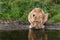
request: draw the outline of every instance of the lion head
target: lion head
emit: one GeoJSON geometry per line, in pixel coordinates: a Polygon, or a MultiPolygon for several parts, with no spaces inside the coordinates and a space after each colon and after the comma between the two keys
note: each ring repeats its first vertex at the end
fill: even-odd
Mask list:
{"type": "Polygon", "coordinates": [[[29,20],[30,24],[34,26],[39,24],[40,25],[41,24],[42,25],[46,22],[48,18],[48,14],[45,14],[43,10],[40,8],[35,8],[29,13],[28,18],[28,22],[29,20]]]}

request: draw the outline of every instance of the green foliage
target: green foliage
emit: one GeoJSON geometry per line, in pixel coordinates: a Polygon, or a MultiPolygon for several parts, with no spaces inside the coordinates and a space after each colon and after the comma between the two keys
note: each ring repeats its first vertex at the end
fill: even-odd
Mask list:
{"type": "Polygon", "coordinates": [[[60,22],[60,14],[57,15],[49,19],[50,22],[60,22]]]}
{"type": "Polygon", "coordinates": [[[23,13],[25,14],[21,17],[21,20],[26,22],[28,18],[28,17],[27,13],[23,13]]]}
{"type": "MultiPolygon", "coordinates": [[[[22,21],[27,21],[27,18],[28,14],[33,8],[38,7],[43,9],[46,14],[46,12],[49,13],[49,20],[52,20],[55,16],[59,14],[60,13],[59,9],[60,11],[60,7],[59,3],[60,5],[60,0],[1,0],[0,3],[0,19],[6,19],[4,20],[12,19],[10,20],[15,19],[13,20],[18,19],[22,21]]],[[[57,19],[54,20],[59,21],[57,19]]],[[[59,17],[58,18],[59,20],[59,17]]]]}
{"type": "Polygon", "coordinates": [[[60,13],[60,5],[56,5],[52,7],[51,8],[49,11],[49,18],[51,18],[60,13]]]}

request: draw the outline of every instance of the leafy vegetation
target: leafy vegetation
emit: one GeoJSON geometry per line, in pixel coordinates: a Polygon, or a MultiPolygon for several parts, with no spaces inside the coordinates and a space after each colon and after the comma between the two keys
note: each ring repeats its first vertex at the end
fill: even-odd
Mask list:
{"type": "Polygon", "coordinates": [[[59,15],[60,17],[59,13],[60,15],[60,0],[0,0],[0,19],[7,20],[14,20],[12,19],[17,20],[15,19],[22,21],[28,21],[27,18],[28,14],[33,8],[37,7],[42,8],[45,12],[49,13],[49,20],[48,21],[52,20],[50,21],[55,22],[59,22],[58,21],[60,22],[59,15]],[[58,19],[57,20],[57,18],[58,18],[58,19]],[[53,21],[53,20],[54,20],[55,21],[53,21]]]}

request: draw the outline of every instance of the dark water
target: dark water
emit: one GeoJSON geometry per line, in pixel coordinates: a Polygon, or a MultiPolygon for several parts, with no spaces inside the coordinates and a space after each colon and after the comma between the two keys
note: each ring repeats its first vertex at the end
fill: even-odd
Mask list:
{"type": "MultiPolygon", "coordinates": [[[[28,40],[28,30],[18,30],[10,31],[6,31],[0,30],[0,40],[28,40]]],[[[48,36],[48,40],[60,40],[60,31],[56,30],[46,30],[46,32],[48,36]]]]}

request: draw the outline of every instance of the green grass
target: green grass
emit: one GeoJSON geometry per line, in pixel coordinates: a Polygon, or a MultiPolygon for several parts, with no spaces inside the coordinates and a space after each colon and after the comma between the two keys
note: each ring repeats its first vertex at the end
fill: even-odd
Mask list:
{"type": "MultiPolygon", "coordinates": [[[[57,15],[60,13],[60,0],[45,0],[47,1],[43,0],[1,0],[0,3],[0,19],[7,20],[14,20],[12,19],[17,20],[15,19],[26,22],[29,20],[27,18],[28,14],[33,8],[38,7],[43,9],[45,13],[49,13],[49,19],[51,19],[52,22],[54,18],[54,22],[58,22],[59,21],[60,23],[60,20],[58,16],[56,16],[57,15]],[[56,17],[55,19],[55,15],[56,17]],[[57,18],[58,18],[58,19],[57,20],[57,18]]],[[[48,20],[48,21],[49,21],[50,20],[48,20]]]]}
{"type": "Polygon", "coordinates": [[[60,22],[60,14],[58,14],[56,15],[50,19],[48,20],[51,22],[60,22]]]}

